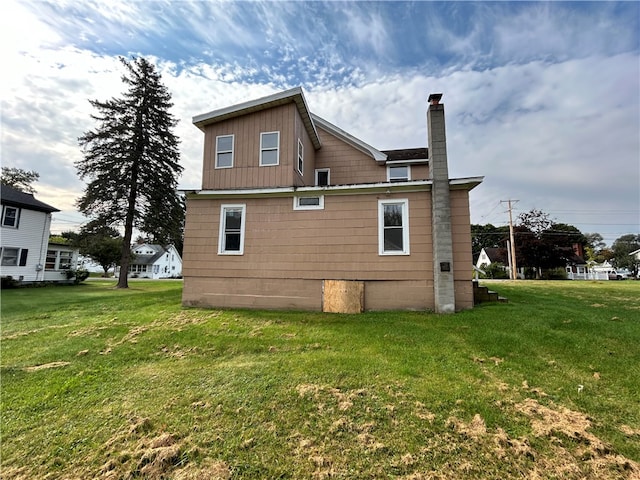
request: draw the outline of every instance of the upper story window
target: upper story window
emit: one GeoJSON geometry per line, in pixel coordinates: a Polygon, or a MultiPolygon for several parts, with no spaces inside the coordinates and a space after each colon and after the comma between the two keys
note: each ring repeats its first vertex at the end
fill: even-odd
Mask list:
{"type": "Polygon", "coordinates": [[[18,228],[20,212],[19,208],[8,206],[4,206],[2,212],[2,227],[18,228]]]}
{"type": "Polygon", "coordinates": [[[218,248],[218,254],[235,255],[243,255],[246,205],[242,204],[236,205],[221,205],[220,226],[218,248]]]}
{"type": "Polygon", "coordinates": [[[326,186],[330,185],[330,169],[326,168],[327,169],[316,169],[315,172],[315,185],[318,186],[326,186]]]}
{"type": "Polygon", "coordinates": [[[234,144],[234,135],[226,135],[222,136],[216,136],[216,161],[215,168],[229,168],[233,167],[234,154],[233,150],[234,144]]]}
{"type": "Polygon", "coordinates": [[[304,175],[304,153],[303,151],[304,149],[302,141],[298,138],[298,155],[297,166],[298,172],[302,175],[304,175]]]}
{"type": "Polygon", "coordinates": [[[261,132],[260,147],[260,166],[271,166],[279,164],[279,140],[280,132],[261,132]]]}
{"type": "Polygon", "coordinates": [[[393,199],[391,200],[379,200],[378,204],[379,210],[379,255],[409,255],[409,228],[408,199],[393,199]]]}
{"type": "Polygon", "coordinates": [[[390,182],[396,182],[407,181],[411,180],[410,166],[387,166],[387,180],[390,182]]]}

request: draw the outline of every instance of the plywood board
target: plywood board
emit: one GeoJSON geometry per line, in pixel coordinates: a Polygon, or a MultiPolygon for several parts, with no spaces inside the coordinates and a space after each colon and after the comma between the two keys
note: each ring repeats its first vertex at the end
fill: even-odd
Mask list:
{"type": "Polygon", "coordinates": [[[323,285],[323,312],[340,313],[360,313],[364,311],[364,282],[360,281],[334,280],[324,280],[323,285]]]}

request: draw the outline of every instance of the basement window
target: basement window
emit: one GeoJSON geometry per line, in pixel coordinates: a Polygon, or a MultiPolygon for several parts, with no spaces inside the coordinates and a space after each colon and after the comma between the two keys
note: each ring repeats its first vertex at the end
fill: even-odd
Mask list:
{"type": "Polygon", "coordinates": [[[295,196],[293,199],[294,204],[293,205],[294,210],[320,210],[324,209],[324,195],[318,196],[295,196]]]}
{"type": "Polygon", "coordinates": [[[409,255],[410,251],[409,246],[409,230],[408,199],[395,199],[391,200],[379,200],[378,204],[379,214],[379,255],[409,255]]]}

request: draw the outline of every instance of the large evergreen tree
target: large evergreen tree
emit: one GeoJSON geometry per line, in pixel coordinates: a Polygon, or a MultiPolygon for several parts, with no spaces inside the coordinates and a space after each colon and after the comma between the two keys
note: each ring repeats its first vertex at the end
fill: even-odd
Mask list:
{"type": "Polygon", "coordinates": [[[162,84],[160,75],[152,64],[144,58],[134,58],[131,62],[120,58],[127,71],[122,80],[128,87],[121,97],[102,102],[95,100],[89,102],[99,112],[91,117],[99,124],[78,139],[83,149],[83,158],[75,163],[80,179],[87,179],[88,183],[83,195],[78,202],[79,210],[104,225],[124,225],[124,234],[120,264],[119,288],[128,288],[127,274],[131,258],[130,244],[134,227],[150,235],[160,243],[170,243],[183,220],[184,210],[180,197],[176,194],[177,180],[183,169],[179,164],[178,138],[172,132],[177,122],[169,111],[173,104],[168,89],[162,84]]]}

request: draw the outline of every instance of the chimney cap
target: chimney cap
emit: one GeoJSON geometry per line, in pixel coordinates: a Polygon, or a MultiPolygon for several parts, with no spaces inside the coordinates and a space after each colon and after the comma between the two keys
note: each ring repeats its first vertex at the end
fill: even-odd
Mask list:
{"type": "Polygon", "coordinates": [[[438,105],[443,95],[442,93],[433,93],[429,95],[428,100],[429,101],[431,105],[438,105]]]}

